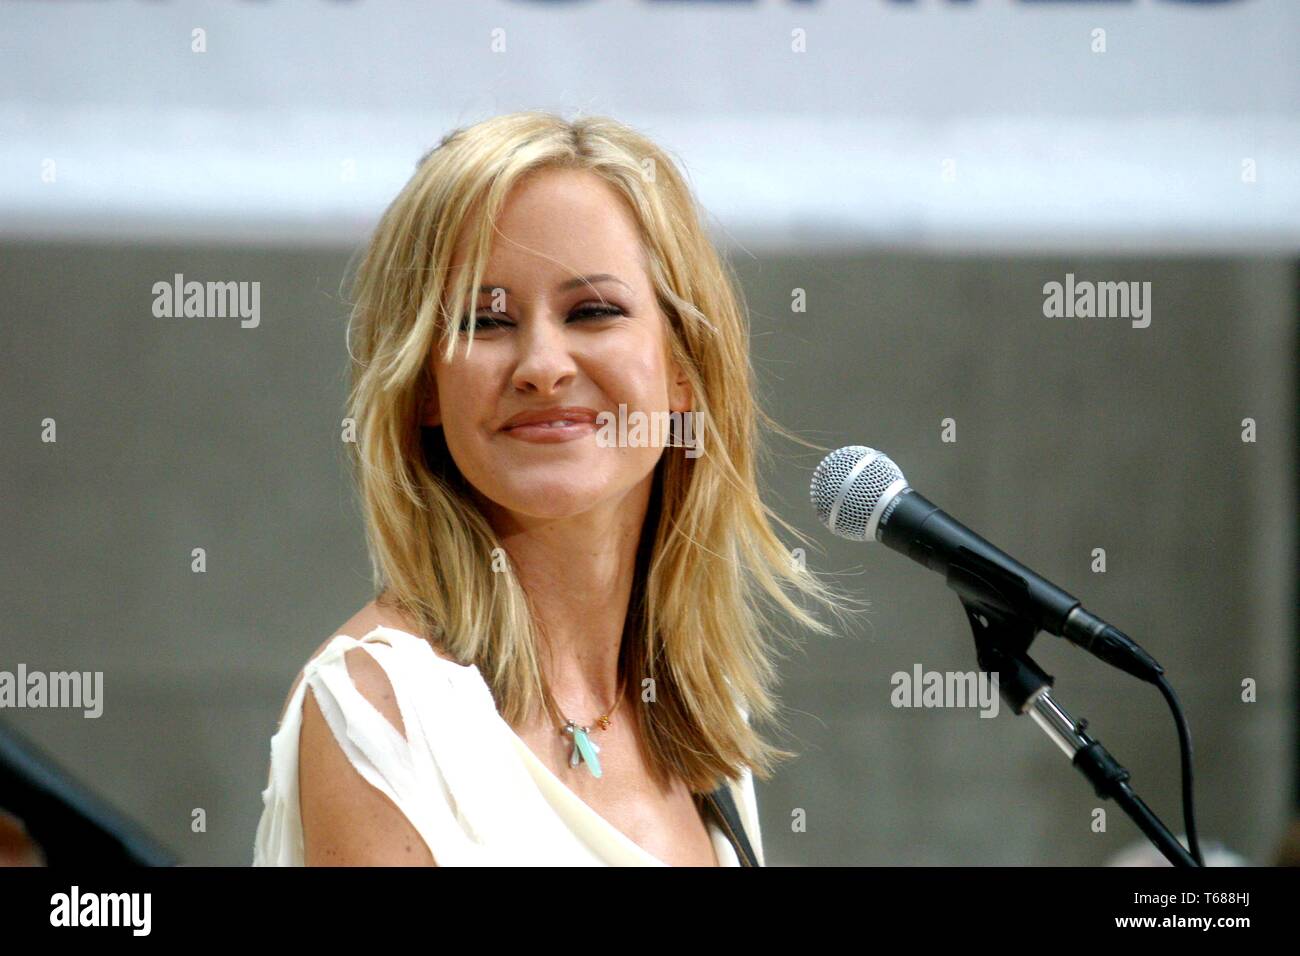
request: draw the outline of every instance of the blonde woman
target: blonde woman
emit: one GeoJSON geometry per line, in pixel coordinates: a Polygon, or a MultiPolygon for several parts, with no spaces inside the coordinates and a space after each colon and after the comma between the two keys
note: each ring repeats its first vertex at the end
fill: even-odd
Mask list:
{"type": "Polygon", "coordinates": [[[527,112],[500,116],[454,132],[424,159],[378,225],[355,277],[350,338],[356,465],[378,595],[310,658],[290,695],[271,747],[271,771],[254,853],[258,865],[763,865],[753,781],[793,754],[769,746],[750,725],[775,716],[776,653],[757,605],[766,597],[805,628],[830,633],[785,593],[790,588],[842,613],[847,601],[802,568],[772,529],[780,521],[760,500],[756,478],[758,421],[780,430],[755,404],[743,303],[703,229],[691,194],[669,156],[643,136],[612,120],[527,112]],[[672,429],[644,427],[652,415],[672,429]]]}

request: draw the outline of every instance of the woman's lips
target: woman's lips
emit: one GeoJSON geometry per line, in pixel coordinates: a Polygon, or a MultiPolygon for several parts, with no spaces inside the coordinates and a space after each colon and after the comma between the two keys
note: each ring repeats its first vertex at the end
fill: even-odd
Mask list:
{"type": "Polygon", "coordinates": [[[594,432],[597,428],[594,422],[571,422],[561,426],[552,426],[544,424],[535,424],[521,425],[503,430],[507,436],[531,443],[559,443],[571,441],[594,432]]]}

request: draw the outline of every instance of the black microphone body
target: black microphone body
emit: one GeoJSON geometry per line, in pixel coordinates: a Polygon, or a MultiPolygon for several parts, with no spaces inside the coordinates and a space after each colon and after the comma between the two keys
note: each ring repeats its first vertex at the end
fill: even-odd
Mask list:
{"type": "Polygon", "coordinates": [[[1032,624],[1036,628],[1063,638],[1101,659],[1145,681],[1154,682],[1164,673],[1159,664],[1122,632],[1084,609],[1076,598],[1017,561],[951,517],[909,486],[894,496],[881,513],[874,535],[882,544],[945,576],[949,585],[961,595],[1032,624]]]}

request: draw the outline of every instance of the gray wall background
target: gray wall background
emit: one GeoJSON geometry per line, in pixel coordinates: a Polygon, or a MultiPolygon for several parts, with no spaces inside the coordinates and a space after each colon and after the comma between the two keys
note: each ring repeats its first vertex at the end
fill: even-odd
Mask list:
{"type": "MultiPolygon", "coordinates": [[[[753,353],[769,410],[784,424],[828,449],[859,442],[886,450],[926,496],[1132,634],[1165,665],[1188,713],[1195,747],[1201,843],[1219,841],[1255,862],[1268,862],[1295,807],[1296,264],[1279,258],[940,258],[847,252],[811,257],[733,252],[754,321],[753,353]],[[1151,281],[1155,316],[1146,330],[1117,319],[1044,319],[1041,287],[1070,273],[1079,279],[1151,281]],[[1090,572],[1094,547],[1106,548],[1108,572],[1090,572]],[[1258,442],[1240,441],[1244,417],[1258,421],[1258,442]],[[807,290],[808,312],[791,313],[793,288],[807,290]],[[1241,702],[1242,679],[1258,682],[1258,702],[1241,702]],[[957,442],[940,441],[941,420],[956,419],[957,442]]],[[[369,566],[338,432],[347,382],[340,280],[350,251],[10,243],[0,246],[3,349],[5,614],[0,669],[104,671],[106,706],[99,720],[60,710],[0,710],[5,720],[175,849],[188,864],[248,864],[275,722],[296,672],[312,650],[369,598],[369,566]],[[187,279],[261,281],[261,327],[242,330],[237,319],[154,319],[151,286],[180,271],[187,279]],[[192,548],[207,549],[207,573],[190,572],[192,548]],[[40,421],[57,420],[57,444],[40,442],[40,421]],[[193,809],[207,812],[207,832],[191,832],[193,809]]],[[[811,641],[783,666],[790,733],[775,739],[802,754],[757,790],[769,864],[1101,864],[1141,835],[1111,803],[1106,833],[1089,829],[1100,800],[1033,723],[1007,714],[981,720],[975,711],[893,709],[890,676],[898,670],[974,670],[974,647],[959,605],[937,578],[878,547],[839,542],[819,527],[806,502],[809,477],[821,454],[778,441],[769,483],[777,510],[825,547],[807,559],[873,604],[859,631],[811,641]],[[791,832],[794,811],[806,812],[807,832],[791,832]]],[[[1034,657],[1057,678],[1057,698],[1133,772],[1135,788],[1174,831],[1182,832],[1175,725],[1158,693],[1047,636],[1034,643],[1034,657]]]]}

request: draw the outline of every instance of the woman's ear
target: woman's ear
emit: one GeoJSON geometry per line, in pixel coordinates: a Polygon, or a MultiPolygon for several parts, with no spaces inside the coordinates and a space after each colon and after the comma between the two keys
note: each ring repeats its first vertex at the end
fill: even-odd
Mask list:
{"type": "Polygon", "coordinates": [[[669,356],[668,367],[669,385],[668,392],[670,412],[683,412],[692,410],[694,402],[693,390],[690,379],[685,373],[681,364],[673,354],[673,346],[669,345],[669,356]]]}
{"type": "Polygon", "coordinates": [[[675,361],[673,362],[670,373],[673,379],[670,394],[669,411],[684,412],[692,410],[693,406],[693,389],[689,379],[675,361]]]}

